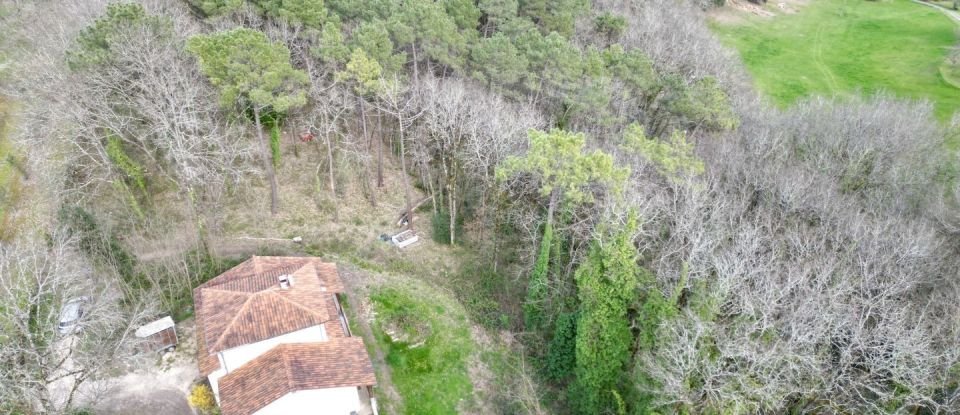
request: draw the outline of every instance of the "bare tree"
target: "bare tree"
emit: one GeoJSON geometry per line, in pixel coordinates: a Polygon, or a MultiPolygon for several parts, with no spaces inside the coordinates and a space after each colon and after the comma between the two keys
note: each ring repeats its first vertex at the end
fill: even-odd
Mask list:
{"type": "Polygon", "coordinates": [[[380,79],[379,100],[377,108],[381,111],[393,116],[397,123],[400,161],[403,180],[405,205],[404,214],[410,230],[414,228],[412,189],[407,168],[406,144],[407,132],[413,123],[423,114],[423,110],[417,111],[416,101],[418,97],[409,86],[402,83],[396,76],[393,80],[380,79]]]}
{"type": "Polygon", "coordinates": [[[0,246],[0,302],[5,305],[0,310],[0,356],[3,368],[0,377],[0,401],[13,405],[43,412],[55,412],[71,408],[80,400],[89,405],[90,396],[84,396],[84,384],[134,353],[131,332],[155,312],[150,302],[120,307],[120,294],[113,288],[109,278],[95,277],[98,273],[74,251],[73,242],[57,232],[50,240],[22,240],[12,245],[0,246]],[[77,332],[62,334],[58,330],[61,307],[69,300],[83,298],[83,312],[76,324],[77,332]]]}
{"type": "Polygon", "coordinates": [[[461,207],[469,192],[476,191],[479,183],[479,195],[481,224],[478,233],[480,241],[484,239],[484,229],[487,225],[487,205],[494,184],[493,175],[494,169],[507,155],[516,154],[526,140],[526,132],[530,129],[543,127],[544,121],[537,112],[524,106],[507,102],[502,98],[472,84],[461,80],[424,77],[417,86],[417,95],[421,97],[419,104],[423,112],[413,146],[423,153],[437,173],[432,173],[428,170],[425,175],[430,187],[437,189],[436,193],[449,216],[449,235],[451,245],[457,241],[456,227],[461,207]],[[438,185],[432,184],[434,176],[438,185]]]}
{"type": "MultiPolygon", "coordinates": [[[[326,158],[327,176],[327,184],[329,188],[330,198],[333,202],[334,220],[338,220],[338,207],[337,182],[335,170],[336,161],[334,157],[338,144],[345,134],[345,125],[351,107],[342,105],[349,93],[343,89],[343,86],[335,83],[331,85],[324,84],[322,78],[314,78],[310,96],[313,103],[312,109],[305,117],[306,128],[312,137],[318,137],[322,139],[326,158]]],[[[318,164],[317,169],[318,184],[320,179],[320,170],[323,164],[318,164]]],[[[318,140],[317,145],[321,145],[318,140]]]]}
{"type": "Polygon", "coordinates": [[[632,195],[652,230],[668,227],[668,234],[648,232],[640,251],[654,253],[647,265],[657,272],[659,289],[669,297],[675,296],[681,314],[659,326],[656,348],[638,350],[636,358],[636,386],[662,407],[698,411],[721,409],[736,412],[781,412],[791,408],[809,412],[886,413],[890,411],[955,411],[958,404],[948,369],[959,362],[960,325],[955,319],[939,317],[960,313],[957,303],[946,299],[957,294],[960,284],[950,270],[957,266],[953,249],[929,214],[936,172],[925,152],[937,146],[941,136],[930,116],[930,108],[881,98],[842,104],[820,100],[806,103],[784,114],[767,113],[765,123],[749,125],[727,141],[701,142],[709,172],[699,180],[671,183],[648,177],[632,195]]]}

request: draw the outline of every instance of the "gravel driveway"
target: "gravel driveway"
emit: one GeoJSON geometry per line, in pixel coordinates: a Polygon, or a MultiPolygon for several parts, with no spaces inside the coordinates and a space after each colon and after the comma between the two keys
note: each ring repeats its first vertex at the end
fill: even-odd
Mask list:
{"type": "MultiPolygon", "coordinates": [[[[177,331],[181,341],[176,351],[165,354],[162,358],[158,356],[147,358],[157,360],[140,365],[137,369],[119,376],[87,383],[83,387],[86,397],[93,405],[94,412],[98,414],[125,415],[134,414],[157,415],[193,415],[194,413],[187,400],[192,384],[199,376],[195,355],[195,346],[193,334],[193,320],[177,324],[177,331]]],[[[84,401],[82,396],[79,401],[84,401]]]]}
{"type": "Polygon", "coordinates": [[[138,413],[154,415],[193,415],[193,411],[188,404],[185,394],[180,389],[158,387],[150,390],[133,393],[122,392],[111,396],[100,402],[96,408],[96,414],[113,415],[127,415],[133,413],[138,413]]]}

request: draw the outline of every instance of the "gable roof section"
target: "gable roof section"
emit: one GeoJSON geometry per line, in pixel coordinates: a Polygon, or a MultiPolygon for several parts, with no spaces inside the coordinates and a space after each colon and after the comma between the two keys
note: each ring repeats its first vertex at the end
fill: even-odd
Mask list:
{"type": "Polygon", "coordinates": [[[222,414],[227,415],[249,415],[291,392],[302,390],[358,386],[371,386],[377,384],[371,362],[361,339],[356,337],[330,339],[326,342],[281,344],[242,367],[222,377],[219,381],[222,414]]]}
{"type": "Polygon", "coordinates": [[[343,285],[338,276],[335,264],[322,262],[315,258],[299,257],[259,257],[255,256],[194,289],[194,295],[197,317],[201,373],[208,374],[220,366],[217,361],[208,357],[223,350],[268,339],[273,337],[320,324],[337,318],[336,314],[329,314],[333,294],[344,291],[343,285]],[[285,274],[291,275],[293,283],[289,289],[280,289],[278,277],[285,274]]]}

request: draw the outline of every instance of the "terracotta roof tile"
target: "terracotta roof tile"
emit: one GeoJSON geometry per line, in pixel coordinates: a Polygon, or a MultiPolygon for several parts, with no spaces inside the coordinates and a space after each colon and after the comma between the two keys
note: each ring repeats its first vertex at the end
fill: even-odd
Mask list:
{"type": "Polygon", "coordinates": [[[332,338],[343,337],[350,337],[344,330],[339,315],[335,301],[327,301],[325,305],[327,314],[333,317],[325,326],[325,329],[328,336],[332,338]]]}
{"type": "MultiPolygon", "coordinates": [[[[339,324],[335,306],[331,307],[335,293],[343,292],[344,288],[336,269],[336,264],[323,262],[316,258],[304,257],[261,257],[255,256],[194,289],[201,374],[206,375],[220,367],[213,354],[234,347],[259,341],[327,322],[339,324]],[[280,289],[278,277],[285,274],[292,276],[291,288],[280,289]]],[[[342,330],[334,329],[331,337],[343,336],[342,330]]]]}
{"type": "Polygon", "coordinates": [[[377,384],[371,362],[361,339],[354,337],[332,339],[326,342],[285,344],[279,345],[233,372],[222,377],[219,382],[222,415],[246,415],[251,414],[290,392],[301,390],[356,386],[371,386],[377,384]]]}
{"type": "MultiPolygon", "coordinates": [[[[206,344],[202,328],[200,316],[198,314],[196,321],[197,323],[195,332],[196,336],[199,370],[202,376],[206,376],[220,368],[219,361],[214,354],[207,353],[206,344]]],[[[202,309],[202,300],[199,290],[194,290],[194,305],[196,311],[202,309]]]]}

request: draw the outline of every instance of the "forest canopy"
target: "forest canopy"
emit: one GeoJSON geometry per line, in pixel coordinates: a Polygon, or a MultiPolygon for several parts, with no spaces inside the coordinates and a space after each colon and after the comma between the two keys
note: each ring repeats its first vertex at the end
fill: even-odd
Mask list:
{"type": "MultiPolygon", "coordinates": [[[[473,384],[478,412],[599,414],[896,413],[960,413],[960,290],[955,155],[943,146],[958,125],[937,121],[930,104],[880,94],[840,99],[814,97],[787,108],[775,108],[758,96],[738,59],[709,32],[701,3],[689,1],[467,0],[66,0],[4,4],[0,19],[9,32],[0,42],[0,92],[17,107],[8,137],[22,157],[8,157],[31,190],[0,212],[0,323],[0,413],[58,413],[83,406],[73,393],[136,351],[122,334],[158,313],[191,318],[192,289],[224,268],[236,240],[308,240],[295,254],[320,254],[373,273],[443,275],[438,285],[463,305],[482,353],[500,353],[502,377],[473,384]],[[64,403],[50,379],[67,368],[51,357],[58,304],[83,292],[97,293],[91,332],[69,351],[82,366],[64,403]],[[435,262],[417,262],[378,245],[374,231],[396,223],[419,233],[435,262]]],[[[401,319],[429,339],[429,321],[401,319]]]]}

